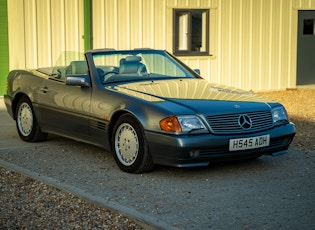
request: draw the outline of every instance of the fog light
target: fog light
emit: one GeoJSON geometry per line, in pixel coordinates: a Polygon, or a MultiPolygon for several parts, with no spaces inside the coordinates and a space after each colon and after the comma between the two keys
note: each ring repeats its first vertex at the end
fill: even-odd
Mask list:
{"type": "Polygon", "coordinates": [[[198,150],[191,150],[190,152],[190,156],[193,157],[199,156],[200,155],[200,151],[198,150]]]}

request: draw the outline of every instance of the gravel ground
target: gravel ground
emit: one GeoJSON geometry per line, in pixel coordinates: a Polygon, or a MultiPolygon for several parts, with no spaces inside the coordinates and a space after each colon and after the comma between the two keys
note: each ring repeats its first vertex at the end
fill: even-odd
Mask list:
{"type": "MultiPolygon", "coordinates": [[[[0,213],[0,229],[23,229],[28,228],[32,229],[36,228],[47,229],[73,229],[77,228],[90,229],[146,229],[140,223],[112,210],[97,206],[71,194],[4,168],[0,168],[0,194],[1,198],[0,213]]],[[[296,124],[297,133],[291,147],[303,150],[315,150],[315,145],[314,141],[315,137],[315,105],[314,101],[315,95],[315,90],[291,90],[287,91],[260,93],[284,104],[292,121],[296,124]]]]}
{"type": "Polygon", "coordinates": [[[0,191],[1,196],[0,217],[0,229],[145,229],[134,221],[123,215],[114,211],[97,206],[71,194],[30,178],[4,168],[0,168],[0,191]]]}
{"type": "Polygon", "coordinates": [[[293,141],[291,147],[302,150],[315,150],[315,89],[300,89],[298,90],[289,90],[285,91],[260,93],[272,99],[281,103],[285,106],[291,120],[296,126],[296,135],[293,141]]]}

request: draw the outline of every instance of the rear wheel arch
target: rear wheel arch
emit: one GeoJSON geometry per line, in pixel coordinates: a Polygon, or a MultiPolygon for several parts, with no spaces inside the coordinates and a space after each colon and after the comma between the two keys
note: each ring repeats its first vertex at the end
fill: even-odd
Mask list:
{"type": "Polygon", "coordinates": [[[24,96],[28,98],[29,101],[30,99],[26,94],[22,93],[18,93],[17,96],[16,94],[12,102],[12,110],[14,117],[15,120],[16,118],[16,113],[18,104],[20,101],[23,96],[24,98],[24,96]]]}
{"type": "Polygon", "coordinates": [[[43,141],[47,138],[47,133],[42,132],[36,118],[32,104],[32,103],[28,96],[24,95],[22,95],[17,102],[15,108],[15,113],[16,127],[19,135],[22,140],[29,142],[38,142],[43,141]]]}

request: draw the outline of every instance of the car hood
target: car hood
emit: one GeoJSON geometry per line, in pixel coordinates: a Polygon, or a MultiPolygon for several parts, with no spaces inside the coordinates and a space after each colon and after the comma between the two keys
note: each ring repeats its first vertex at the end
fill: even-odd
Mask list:
{"type": "MultiPolygon", "coordinates": [[[[263,96],[246,91],[209,82],[203,79],[178,79],[174,80],[166,80],[139,82],[116,85],[111,89],[124,94],[157,104],[168,109],[175,110],[181,109],[183,110],[188,109],[198,113],[215,113],[215,111],[222,113],[224,109],[227,113],[230,109],[234,110],[245,111],[256,109],[270,109],[271,100],[263,96]]],[[[181,111],[185,113],[189,111],[181,111]]]]}

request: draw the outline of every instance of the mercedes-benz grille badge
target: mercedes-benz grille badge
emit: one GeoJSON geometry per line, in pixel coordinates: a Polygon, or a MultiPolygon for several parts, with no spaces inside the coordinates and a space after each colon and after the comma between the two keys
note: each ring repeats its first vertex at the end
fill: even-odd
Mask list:
{"type": "Polygon", "coordinates": [[[246,129],[250,129],[252,126],[252,121],[248,115],[244,114],[243,114],[239,116],[238,120],[238,124],[239,124],[241,128],[246,129]]]}

